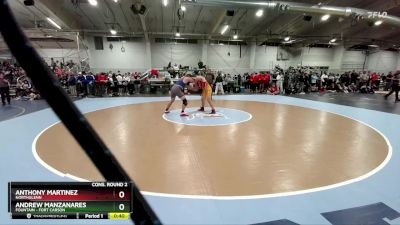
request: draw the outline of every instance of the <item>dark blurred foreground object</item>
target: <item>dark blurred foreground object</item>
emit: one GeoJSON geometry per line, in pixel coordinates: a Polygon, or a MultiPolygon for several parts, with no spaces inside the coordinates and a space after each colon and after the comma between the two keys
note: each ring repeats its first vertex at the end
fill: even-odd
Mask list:
{"type": "MultiPolygon", "coordinates": [[[[29,40],[27,39],[18,25],[9,7],[7,0],[0,0],[0,30],[4,39],[12,53],[31,79],[33,84],[37,88],[48,103],[83,149],[88,156],[107,181],[131,181],[131,180],[112,153],[106,146],[83,115],[72,102],[59,84],[55,79],[49,68],[41,58],[33,47],[29,40]]],[[[134,182],[132,181],[133,191],[132,218],[136,225],[143,224],[160,224],[160,221],[148,204],[134,182]]]]}

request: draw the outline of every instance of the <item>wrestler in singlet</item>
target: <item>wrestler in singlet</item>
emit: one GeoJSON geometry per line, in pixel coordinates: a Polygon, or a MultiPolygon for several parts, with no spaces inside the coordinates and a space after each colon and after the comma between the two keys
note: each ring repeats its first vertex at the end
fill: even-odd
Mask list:
{"type": "Polygon", "coordinates": [[[191,83],[194,83],[194,79],[188,76],[186,76],[176,82],[172,87],[170,91],[171,97],[171,99],[167,106],[165,110],[165,113],[169,113],[169,109],[175,100],[176,97],[179,97],[182,101],[182,110],[180,115],[183,116],[189,116],[184,111],[186,107],[188,104],[188,102],[185,96],[184,91],[185,87],[191,83]]]}
{"type": "Polygon", "coordinates": [[[201,89],[202,89],[201,106],[199,110],[197,111],[205,111],[204,107],[205,103],[205,101],[207,101],[212,109],[211,114],[215,114],[216,112],[214,105],[211,98],[212,96],[212,88],[211,86],[204,77],[200,76],[195,77],[196,85],[197,86],[201,89]]]}

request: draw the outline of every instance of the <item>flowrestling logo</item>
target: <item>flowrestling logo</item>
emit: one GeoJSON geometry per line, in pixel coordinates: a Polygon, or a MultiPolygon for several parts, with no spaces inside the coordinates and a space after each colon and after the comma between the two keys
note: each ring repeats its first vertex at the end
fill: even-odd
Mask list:
{"type": "Polygon", "coordinates": [[[376,11],[372,12],[367,12],[367,18],[372,19],[373,19],[380,18],[378,19],[384,18],[388,16],[388,13],[385,11],[382,12],[376,11]]]}

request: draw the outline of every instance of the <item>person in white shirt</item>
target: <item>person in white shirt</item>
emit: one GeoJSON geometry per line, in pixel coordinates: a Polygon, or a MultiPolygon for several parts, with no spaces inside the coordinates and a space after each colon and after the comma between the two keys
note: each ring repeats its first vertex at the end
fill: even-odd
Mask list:
{"type": "Polygon", "coordinates": [[[164,77],[166,82],[169,82],[170,85],[173,85],[174,83],[172,79],[172,77],[170,73],[168,72],[166,72],[164,77]]]}
{"type": "Polygon", "coordinates": [[[118,95],[121,96],[123,92],[123,84],[122,86],[123,78],[122,76],[119,72],[117,76],[116,76],[118,88],[118,95]]]}
{"type": "Polygon", "coordinates": [[[282,76],[279,72],[276,77],[277,85],[279,93],[279,94],[283,94],[284,93],[283,84],[283,74],[282,76]]]}
{"type": "Polygon", "coordinates": [[[121,85],[123,80],[123,78],[121,74],[118,74],[116,77],[118,81],[118,84],[121,85]]]}
{"type": "Polygon", "coordinates": [[[332,90],[333,88],[334,90],[335,78],[334,74],[330,73],[329,72],[327,83],[328,89],[332,90]]]}
{"type": "Polygon", "coordinates": [[[175,63],[173,67],[174,71],[179,71],[179,66],[176,64],[175,63]]]}
{"type": "Polygon", "coordinates": [[[325,88],[326,84],[328,77],[324,72],[321,76],[321,86],[324,86],[325,88]]]}
{"type": "Polygon", "coordinates": [[[130,75],[129,73],[125,73],[123,77],[123,83],[122,81],[123,85],[124,93],[126,93],[129,97],[129,86],[131,79],[130,80],[130,75]]]}

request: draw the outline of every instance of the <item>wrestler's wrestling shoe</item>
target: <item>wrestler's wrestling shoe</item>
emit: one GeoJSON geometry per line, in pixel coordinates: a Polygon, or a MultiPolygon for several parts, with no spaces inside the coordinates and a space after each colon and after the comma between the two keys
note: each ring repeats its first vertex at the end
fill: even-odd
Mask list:
{"type": "Polygon", "coordinates": [[[183,112],[179,115],[182,117],[186,117],[190,115],[183,112]]]}
{"type": "Polygon", "coordinates": [[[169,110],[165,110],[164,113],[167,114],[171,112],[169,110]]]}
{"type": "Polygon", "coordinates": [[[201,107],[196,111],[204,112],[204,110],[205,112],[204,107],[201,107]]]}
{"type": "Polygon", "coordinates": [[[212,110],[210,114],[216,114],[216,111],[214,110],[212,110]]]}

